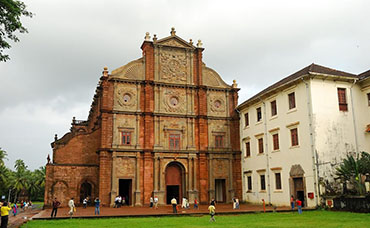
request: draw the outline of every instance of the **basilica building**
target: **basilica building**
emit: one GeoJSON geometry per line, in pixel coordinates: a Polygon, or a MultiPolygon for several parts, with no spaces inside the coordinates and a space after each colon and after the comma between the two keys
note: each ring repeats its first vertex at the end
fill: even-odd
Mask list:
{"type": "Polygon", "coordinates": [[[46,166],[45,205],[50,205],[55,196],[65,205],[72,196],[78,204],[86,196],[92,198],[99,197],[103,205],[112,206],[117,195],[124,197],[127,205],[137,206],[148,204],[151,196],[158,196],[160,204],[169,204],[173,196],[179,200],[186,196],[192,204],[195,198],[201,203],[207,204],[213,198],[220,202],[231,202],[233,197],[242,198],[241,155],[239,137],[239,116],[236,111],[239,90],[235,82],[231,85],[226,84],[216,71],[206,66],[202,58],[203,49],[200,39],[195,46],[191,40],[188,42],[177,36],[174,27],[169,36],[158,40],[155,34],[151,40],[148,32],[141,47],[142,57],[110,72],[105,67],[98,84],[87,120],[77,120],[73,118],[70,131],[61,138],[56,137],[52,144],[53,156],[46,166]]]}

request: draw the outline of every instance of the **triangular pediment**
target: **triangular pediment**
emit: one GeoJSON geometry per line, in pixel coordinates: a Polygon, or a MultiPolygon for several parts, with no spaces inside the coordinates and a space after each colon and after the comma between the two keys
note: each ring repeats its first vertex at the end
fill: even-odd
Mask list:
{"type": "Polygon", "coordinates": [[[165,46],[177,47],[182,48],[189,48],[194,49],[195,47],[193,45],[186,41],[175,35],[176,36],[170,36],[159,40],[155,43],[157,44],[165,46]]]}

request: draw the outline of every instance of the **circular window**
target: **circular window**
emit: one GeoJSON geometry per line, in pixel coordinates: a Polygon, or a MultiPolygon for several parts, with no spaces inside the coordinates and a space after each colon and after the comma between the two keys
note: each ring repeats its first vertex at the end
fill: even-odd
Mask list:
{"type": "Polygon", "coordinates": [[[176,97],[171,97],[170,100],[170,104],[175,107],[177,106],[179,101],[178,100],[176,97]]]}
{"type": "Polygon", "coordinates": [[[214,105],[216,108],[220,108],[221,106],[221,102],[218,100],[217,99],[214,103],[214,105]]]}
{"type": "Polygon", "coordinates": [[[126,103],[127,103],[131,100],[131,96],[129,94],[125,94],[123,97],[123,101],[126,103]]]}

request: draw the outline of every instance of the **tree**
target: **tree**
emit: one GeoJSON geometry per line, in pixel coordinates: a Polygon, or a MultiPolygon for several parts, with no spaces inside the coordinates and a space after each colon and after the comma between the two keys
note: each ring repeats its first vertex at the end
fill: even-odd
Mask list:
{"type": "Polygon", "coordinates": [[[337,168],[336,174],[345,185],[348,182],[352,184],[355,188],[356,193],[363,195],[365,191],[365,186],[362,177],[369,174],[370,172],[370,166],[369,168],[370,162],[370,154],[366,153],[367,152],[362,152],[360,158],[354,158],[353,156],[347,155],[347,158],[343,160],[343,163],[338,167],[337,168]]]}
{"type": "Polygon", "coordinates": [[[7,159],[7,155],[8,155],[6,151],[1,149],[1,146],[0,148],[0,165],[4,165],[4,160],[7,159]]]}
{"type": "Polygon", "coordinates": [[[18,0],[0,0],[0,62],[3,61],[5,62],[10,59],[8,55],[3,53],[4,49],[12,48],[8,41],[18,42],[19,38],[15,34],[16,32],[23,33],[28,33],[27,29],[23,26],[20,20],[20,16],[32,17],[33,15],[32,13],[26,10],[26,5],[22,2],[18,0]]]}

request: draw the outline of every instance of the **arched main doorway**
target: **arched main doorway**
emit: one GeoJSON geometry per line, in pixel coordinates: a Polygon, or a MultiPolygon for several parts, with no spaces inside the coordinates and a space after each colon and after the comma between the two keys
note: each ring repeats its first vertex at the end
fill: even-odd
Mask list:
{"type": "Polygon", "coordinates": [[[185,170],[183,166],[180,163],[176,162],[172,162],[167,165],[166,170],[165,181],[166,179],[166,200],[167,204],[171,204],[171,200],[174,196],[176,198],[178,203],[179,203],[183,196],[185,187],[184,184],[184,176],[185,170]]]}
{"type": "Polygon", "coordinates": [[[83,182],[81,185],[80,192],[80,203],[82,203],[83,199],[87,198],[85,197],[90,197],[91,199],[92,188],[91,184],[87,182],[83,182]]]}

